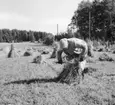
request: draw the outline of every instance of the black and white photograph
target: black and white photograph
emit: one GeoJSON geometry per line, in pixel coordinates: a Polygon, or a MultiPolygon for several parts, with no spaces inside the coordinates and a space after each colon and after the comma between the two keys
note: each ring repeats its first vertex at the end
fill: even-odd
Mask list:
{"type": "Polygon", "coordinates": [[[115,0],[0,0],[0,105],[115,105],[115,0]]]}

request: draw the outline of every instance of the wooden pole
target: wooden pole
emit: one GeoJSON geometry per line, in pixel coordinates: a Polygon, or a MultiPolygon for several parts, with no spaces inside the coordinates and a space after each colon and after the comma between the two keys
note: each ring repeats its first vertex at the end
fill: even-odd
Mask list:
{"type": "Polygon", "coordinates": [[[57,36],[58,34],[58,23],[57,25],[57,36]]]}
{"type": "Polygon", "coordinates": [[[91,36],[91,12],[89,8],[89,40],[91,36]]]}
{"type": "MultiPolygon", "coordinates": [[[[113,5],[114,1],[115,0],[112,0],[111,5],[112,7],[110,13],[110,21],[111,33],[113,37],[113,30],[112,21],[113,19],[112,18],[112,14],[114,7],[114,3],[113,5]]],[[[111,41],[112,43],[112,39],[111,37],[111,41]]]]}

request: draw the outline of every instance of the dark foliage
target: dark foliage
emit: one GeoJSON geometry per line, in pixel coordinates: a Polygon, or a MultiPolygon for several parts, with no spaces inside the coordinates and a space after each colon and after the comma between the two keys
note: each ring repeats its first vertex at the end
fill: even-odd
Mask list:
{"type": "Polygon", "coordinates": [[[38,31],[40,32],[34,31],[29,31],[23,30],[11,29],[13,30],[5,29],[0,29],[0,42],[9,42],[7,43],[14,42],[18,42],[29,41],[34,42],[39,40],[44,41],[47,35],[48,36],[53,34],[50,33],[42,32],[38,31]]]}
{"type": "Polygon", "coordinates": [[[47,35],[45,38],[43,43],[47,45],[52,45],[54,41],[54,36],[52,35],[47,35]]]}
{"type": "Polygon", "coordinates": [[[92,38],[96,39],[100,39],[104,41],[108,41],[113,42],[111,41],[115,40],[115,1],[113,0],[93,0],[93,2],[87,1],[82,1],[79,5],[77,10],[75,11],[70,24],[73,26],[77,27],[78,30],[76,30],[80,33],[81,37],[88,38],[92,39],[92,38]]]}

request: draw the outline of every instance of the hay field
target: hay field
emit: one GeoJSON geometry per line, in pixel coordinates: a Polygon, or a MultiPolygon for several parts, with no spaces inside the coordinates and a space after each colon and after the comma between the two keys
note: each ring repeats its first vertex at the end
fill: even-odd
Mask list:
{"type": "MultiPolygon", "coordinates": [[[[25,47],[32,47],[38,51],[40,51],[33,56],[24,57],[24,56],[17,58],[10,58],[2,57],[1,55],[0,64],[0,105],[115,105],[115,61],[111,62],[105,61],[99,61],[98,58],[102,52],[96,52],[94,53],[95,57],[93,58],[94,62],[88,62],[87,65],[88,67],[93,68],[85,73],[85,76],[82,84],[77,85],[76,83],[69,85],[55,82],[51,81],[51,78],[57,77],[60,72],[61,72],[64,65],[58,64],[56,63],[57,59],[49,59],[51,53],[43,55],[43,60],[44,60],[43,64],[38,64],[32,63],[33,58],[41,51],[43,50],[47,50],[52,53],[52,48],[47,46],[44,46],[40,44],[26,43],[18,43],[20,44],[15,44],[15,47],[19,49],[25,49],[25,47]]],[[[10,44],[3,43],[5,44],[0,44],[0,48],[7,47],[5,46],[10,46],[10,44]]],[[[115,55],[110,52],[107,53],[115,59],[115,55]]]]}

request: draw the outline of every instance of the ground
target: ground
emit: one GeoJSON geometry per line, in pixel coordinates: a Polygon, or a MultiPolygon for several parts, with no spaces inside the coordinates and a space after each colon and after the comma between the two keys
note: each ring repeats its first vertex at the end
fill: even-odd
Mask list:
{"type": "MultiPolygon", "coordinates": [[[[93,68],[93,70],[86,73],[83,81],[82,84],[76,84],[76,83],[69,85],[65,83],[54,82],[53,83],[52,78],[57,77],[62,70],[64,65],[65,64],[58,64],[56,63],[57,59],[50,59],[50,56],[52,51],[52,47],[50,46],[45,46],[40,44],[26,43],[19,43],[14,46],[18,49],[24,49],[28,47],[31,47],[40,51],[41,50],[46,50],[50,52],[51,53],[42,55],[43,59],[44,60],[42,64],[38,64],[32,63],[33,59],[39,52],[32,56],[24,57],[24,56],[16,58],[6,58],[6,56],[5,55],[0,57],[0,105],[115,105],[115,61],[111,62],[107,61],[100,61],[98,60],[99,56],[104,52],[94,52],[95,57],[90,59],[92,60],[91,61],[87,63],[87,67],[89,67],[93,68]]],[[[11,45],[7,43],[1,43],[0,46],[1,49],[7,46],[11,45]]],[[[110,52],[107,53],[110,55],[114,59],[115,59],[115,55],[110,52]]],[[[0,52],[1,56],[3,53],[1,50],[0,52]]]]}

